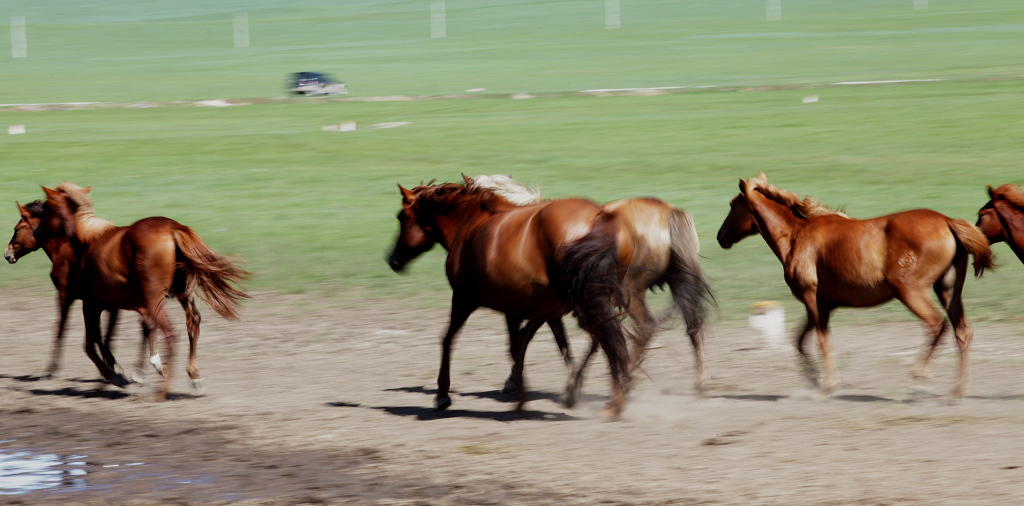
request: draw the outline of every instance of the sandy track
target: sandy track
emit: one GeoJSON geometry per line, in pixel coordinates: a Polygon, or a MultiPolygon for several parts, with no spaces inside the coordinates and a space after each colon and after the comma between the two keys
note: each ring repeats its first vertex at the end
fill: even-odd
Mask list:
{"type": "MultiPolygon", "coordinates": [[[[533,399],[523,415],[512,412],[512,399],[498,393],[509,369],[503,319],[485,310],[473,316],[457,342],[453,368],[453,407],[441,414],[430,412],[445,311],[404,309],[395,301],[359,308],[330,307],[308,296],[259,295],[246,309],[241,323],[226,323],[207,310],[200,342],[200,367],[210,386],[204,397],[192,396],[184,370],[187,341],[179,337],[175,368],[177,396],[161,404],[147,400],[153,385],[99,389],[95,370],[81,351],[80,316],[70,323],[63,368],[55,380],[38,380],[47,362],[54,311],[50,296],[17,297],[0,291],[0,454],[18,451],[80,457],[86,475],[64,476],[62,485],[21,495],[0,495],[0,503],[199,503],[247,501],[259,504],[340,503],[419,504],[480,503],[775,504],[1021,504],[1024,497],[1024,340],[1016,328],[978,327],[968,397],[951,406],[936,398],[953,385],[956,361],[948,341],[935,364],[931,391],[911,388],[908,365],[924,343],[924,331],[915,323],[840,328],[834,334],[844,389],[831,399],[821,399],[804,389],[791,350],[762,350],[751,330],[717,325],[709,337],[710,395],[702,399],[693,396],[690,348],[680,328],[661,333],[645,367],[650,377],[639,380],[622,422],[606,423],[597,415],[609,391],[605,364],[601,359],[590,369],[584,405],[569,411],[555,403],[566,376],[549,333],[543,329],[529,349],[526,373],[533,399]]],[[[138,331],[136,315],[123,315],[115,352],[126,368],[135,361],[138,331]]],[[[587,347],[578,329],[570,334],[577,354],[587,347]]],[[[179,331],[185,327],[175,306],[179,331]]]]}

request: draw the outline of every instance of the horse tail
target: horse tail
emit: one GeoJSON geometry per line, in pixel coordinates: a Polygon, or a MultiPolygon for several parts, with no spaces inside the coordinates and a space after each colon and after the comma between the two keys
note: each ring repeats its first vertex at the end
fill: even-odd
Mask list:
{"type": "Polygon", "coordinates": [[[714,304],[715,298],[702,272],[699,251],[699,242],[694,223],[690,214],[684,210],[674,208],[669,217],[670,245],[671,250],[669,265],[662,278],[668,285],[673,298],[673,305],[678,308],[687,326],[687,331],[696,346],[700,346],[703,338],[703,327],[708,303],[714,304]]]}
{"type": "Polygon", "coordinates": [[[993,254],[990,248],[988,239],[977,227],[964,220],[960,220],[948,219],[948,225],[950,229],[963,249],[974,257],[973,264],[976,278],[982,276],[985,270],[994,268],[993,258],[993,254]]]}
{"type": "Polygon", "coordinates": [[[613,213],[601,212],[597,217],[590,231],[578,240],[561,246],[559,250],[563,295],[582,329],[593,335],[607,355],[613,378],[624,377],[628,370],[628,350],[616,306],[623,307],[624,299],[618,275],[618,242],[619,222],[613,213]]]}
{"type": "Polygon", "coordinates": [[[179,255],[180,263],[187,272],[186,285],[184,296],[189,299],[196,291],[197,286],[201,290],[200,296],[204,302],[226,319],[238,320],[239,300],[250,298],[248,294],[235,286],[251,274],[233,264],[230,259],[215,252],[190,228],[183,226],[174,230],[173,234],[179,255]]]}

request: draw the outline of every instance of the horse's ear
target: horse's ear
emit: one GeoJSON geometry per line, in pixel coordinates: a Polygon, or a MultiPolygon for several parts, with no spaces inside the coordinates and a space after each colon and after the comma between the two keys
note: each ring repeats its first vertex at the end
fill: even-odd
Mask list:
{"type": "Polygon", "coordinates": [[[767,183],[767,178],[764,172],[763,171],[759,174],[758,178],[767,183]]]}
{"type": "Polygon", "coordinates": [[[739,179],[739,186],[740,194],[744,196],[746,195],[747,191],[747,182],[743,179],[739,179]]]}
{"type": "Polygon", "coordinates": [[[473,185],[474,181],[473,179],[467,176],[463,173],[460,173],[462,177],[467,188],[469,188],[473,185]]]}
{"type": "Polygon", "coordinates": [[[55,191],[42,185],[41,186],[48,199],[52,198],[55,195],[60,192],[55,191]]]}
{"type": "Polygon", "coordinates": [[[408,202],[409,201],[411,201],[414,195],[411,191],[406,189],[399,184],[398,183],[398,187],[400,190],[404,200],[408,202]]]}
{"type": "Polygon", "coordinates": [[[996,198],[995,190],[991,185],[987,185],[987,190],[991,200],[995,200],[996,198]]]}
{"type": "Polygon", "coordinates": [[[19,211],[19,213],[22,217],[26,219],[30,219],[31,215],[26,208],[16,201],[16,205],[19,211]]]}
{"type": "Polygon", "coordinates": [[[83,193],[88,194],[91,190],[91,185],[86,187],[82,190],[83,193]]]}

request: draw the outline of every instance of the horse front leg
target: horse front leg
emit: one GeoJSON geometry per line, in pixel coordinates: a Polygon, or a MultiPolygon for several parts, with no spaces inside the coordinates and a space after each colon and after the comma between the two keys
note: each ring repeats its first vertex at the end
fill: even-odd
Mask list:
{"type": "Polygon", "coordinates": [[[50,363],[43,377],[45,379],[51,379],[59,367],[62,351],[62,341],[71,304],[66,295],[66,290],[58,287],[58,299],[59,319],[56,325],[55,334],[51,356],[50,363]]]}
{"type": "Polygon", "coordinates": [[[437,382],[438,388],[434,411],[442,411],[451,406],[451,400],[449,396],[450,382],[450,367],[451,351],[456,335],[471,314],[475,311],[476,307],[453,299],[449,325],[442,343],[442,355],[437,382]]]}
{"type": "Polygon", "coordinates": [[[123,376],[108,365],[110,363],[116,363],[112,355],[103,343],[100,328],[100,318],[103,308],[97,304],[83,301],[83,315],[86,329],[85,350],[86,355],[93,361],[103,378],[116,386],[123,388],[130,383],[123,376]],[[103,356],[97,354],[97,348],[103,356]]]}

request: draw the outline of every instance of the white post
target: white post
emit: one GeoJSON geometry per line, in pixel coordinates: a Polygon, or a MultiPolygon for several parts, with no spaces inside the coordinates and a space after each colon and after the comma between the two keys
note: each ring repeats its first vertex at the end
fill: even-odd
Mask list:
{"type": "Polygon", "coordinates": [[[431,4],[431,38],[446,38],[446,21],[445,2],[443,1],[433,1],[431,4]]]}
{"type": "Polygon", "coordinates": [[[928,0],[913,0],[913,9],[916,10],[923,10],[928,9],[929,5],[929,4],[928,0]]]}
{"type": "Polygon", "coordinates": [[[249,34],[248,17],[247,12],[234,13],[234,48],[242,48],[249,47],[249,34]]]}
{"type": "Polygon", "coordinates": [[[777,21],[782,19],[782,13],[781,0],[766,0],[766,17],[768,21],[777,21]]]}
{"type": "Polygon", "coordinates": [[[26,24],[24,16],[11,16],[10,21],[11,47],[12,58],[22,58],[27,57],[27,47],[26,24]]]}
{"type": "Polygon", "coordinates": [[[617,29],[621,27],[620,8],[619,0],[605,0],[605,7],[606,29],[617,29]]]}

